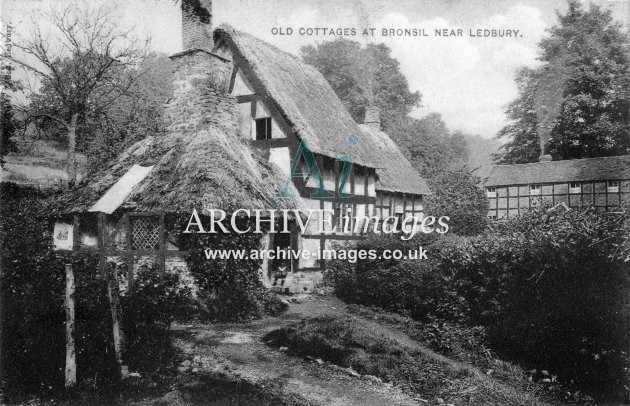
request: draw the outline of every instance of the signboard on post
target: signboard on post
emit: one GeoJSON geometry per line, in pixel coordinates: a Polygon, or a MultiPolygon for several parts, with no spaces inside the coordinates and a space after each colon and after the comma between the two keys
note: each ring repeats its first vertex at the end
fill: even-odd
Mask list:
{"type": "Polygon", "coordinates": [[[56,251],[73,251],[73,244],[74,236],[73,234],[74,228],[72,224],[62,223],[55,223],[54,228],[53,236],[54,242],[53,249],[56,251]]]}

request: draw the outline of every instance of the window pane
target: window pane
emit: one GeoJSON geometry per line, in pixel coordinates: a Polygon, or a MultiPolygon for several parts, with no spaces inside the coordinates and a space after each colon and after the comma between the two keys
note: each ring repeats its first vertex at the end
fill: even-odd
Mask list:
{"type": "Polygon", "coordinates": [[[256,119],[256,140],[263,140],[271,138],[271,118],[264,118],[260,119],[256,119]]]}
{"type": "Polygon", "coordinates": [[[261,140],[265,139],[265,133],[264,120],[258,119],[256,121],[256,138],[257,140],[261,140]]]}

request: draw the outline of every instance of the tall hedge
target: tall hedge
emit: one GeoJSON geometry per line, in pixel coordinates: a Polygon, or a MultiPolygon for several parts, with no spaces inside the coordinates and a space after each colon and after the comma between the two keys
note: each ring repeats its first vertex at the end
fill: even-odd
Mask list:
{"type": "MultiPolygon", "coordinates": [[[[115,385],[118,374],[113,356],[113,345],[110,310],[105,279],[97,276],[98,259],[95,254],[70,255],[52,251],[52,220],[44,202],[44,196],[36,189],[20,187],[10,183],[0,183],[0,264],[3,274],[2,293],[4,300],[3,339],[3,370],[6,381],[3,388],[10,397],[36,392],[47,393],[63,389],[65,354],[65,313],[64,308],[65,278],[64,263],[72,262],[75,275],[75,318],[78,380],[80,385],[88,385],[93,388],[115,385]]],[[[124,358],[132,370],[154,370],[161,353],[170,349],[163,331],[172,321],[190,308],[190,292],[182,286],[177,275],[168,274],[160,285],[156,268],[139,271],[134,294],[121,297],[123,323],[126,342],[124,358]]]]}
{"type": "Polygon", "coordinates": [[[565,381],[572,381],[589,392],[600,395],[620,395],[625,384],[624,371],[628,358],[628,284],[629,269],[624,247],[628,232],[628,213],[599,213],[589,209],[568,211],[542,208],[509,222],[496,225],[494,229],[462,245],[443,246],[440,250],[441,264],[440,272],[447,276],[451,288],[465,298],[469,308],[470,323],[486,326],[494,348],[505,357],[529,366],[550,371],[565,381]]]}
{"type": "MultiPolygon", "coordinates": [[[[627,212],[620,210],[604,213],[588,209],[563,210],[544,207],[507,222],[495,224],[481,235],[469,238],[450,236],[424,242],[430,260],[360,261],[355,266],[339,261],[330,263],[325,277],[334,284],[336,293],[347,301],[376,306],[406,314],[420,321],[432,323],[437,319],[457,324],[465,328],[479,326],[485,329],[490,346],[504,358],[515,361],[529,368],[548,371],[564,382],[571,383],[592,395],[617,397],[622,395],[627,378],[623,372],[628,365],[629,310],[629,251],[630,221],[627,212]]],[[[399,248],[400,244],[396,239],[376,238],[359,244],[359,248],[381,250],[399,248]]]]}
{"type": "MultiPolygon", "coordinates": [[[[208,261],[204,249],[223,250],[244,250],[248,253],[252,250],[260,250],[262,234],[250,232],[241,234],[235,233],[182,233],[187,227],[191,215],[178,215],[168,217],[167,225],[172,235],[177,236],[180,249],[187,251],[186,260],[189,269],[199,288],[199,298],[205,310],[204,315],[209,320],[229,321],[259,318],[266,314],[276,314],[285,310],[288,306],[263,286],[259,273],[262,260],[246,258],[240,259],[226,259],[216,258],[208,261]]],[[[236,220],[238,229],[254,228],[253,220],[242,218],[236,220]]],[[[208,220],[206,216],[200,216],[205,225],[208,220]]]]}

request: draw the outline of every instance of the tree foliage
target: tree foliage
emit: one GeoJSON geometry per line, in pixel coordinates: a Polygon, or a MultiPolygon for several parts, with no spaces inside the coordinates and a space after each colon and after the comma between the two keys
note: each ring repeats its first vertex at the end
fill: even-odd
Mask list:
{"type": "Polygon", "coordinates": [[[412,109],[420,104],[421,96],[419,92],[411,92],[406,78],[400,71],[399,62],[391,56],[391,49],[384,44],[369,44],[363,49],[359,43],[345,39],[339,39],[334,41],[324,42],[316,46],[310,45],[301,48],[303,61],[318,69],[328,81],[337,95],[342,101],[355,121],[361,123],[364,119],[366,106],[375,105],[380,108],[383,128],[387,132],[396,121],[406,117],[412,109]]]}
{"type": "Polygon", "coordinates": [[[140,64],[138,68],[141,74],[129,90],[112,103],[104,108],[95,108],[86,113],[82,131],[86,140],[83,146],[88,158],[88,171],[92,173],[98,170],[120,154],[128,146],[148,136],[164,132],[164,104],[172,94],[172,66],[169,58],[163,54],[153,54],[147,56],[140,64]]]}
{"type": "MultiPolygon", "coordinates": [[[[64,263],[72,263],[76,284],[76,345],[79,383],[103,389],[117,379],[119,369],[113,356],[113,342],[111,334],[111,312],[105,279],[98,276],[98,255],[94,253],[64,253],[53,250],[52,226],[53,222],[44,195],[36,189],[20,187],[12,183],[0,183],[0,206],[3,210],[0,225],[0,268],[2,272],[2,294],[4,309],[2,324],[2,347],[3,361],[0,365],[5,374],[7,395],[16,396],[22,392],[47,394],[64,388],[65,328],[64,302],[65,280],[64,263]]],[[[123,294],[121,301],[126,348],[125,359],[132,370],[155,371],[171,346],[166,333],[174,319],[187,320],[192,313],[190,292],[182,283],[178,274],[167,272],[161,284],[158,271],[155,267],[138,270],[136,277],[136,289],[133,294],[123,294]]]]}
{"type": "Polygon", "coordinates": [[[409,118],[396,123],[389,133],[396,142],[406,154],[413,166],[426,178],[432,178],[443,171],[465,165],[469,157],[469,150],[464,134],[458,131],[452,133],[448,128],[439,113],[431,113],[420,119],[409,118]]]}
{"type": "Polygon", "coordinates": [[[12,138],[15,134],[15,123],[13,107],[10,100],[4,92],[0,96],[0,107],[1,111],[0,120],[0,127],[1,125],[0,133],[2,137],[0,144],[1,149],[0,154],[0,161],[8,153],[17,151],[17,146],[12,138]]]}
{"type": "Polygon", "coordinates": [[[506,112],[507,116],[512,122],[500,130],[497,136],[500,139],[507,139],[507,142],[499,148],[500,152],[494,155],[495,163],[504,164],[519,164],[532,162],[536,162],[541,154],[540,145],[540,141],[537,131],[537,118],[535,104],[535,98],[536,88],[534,79],[535,71],[527,68],[522,68],[518,73],[516,77],[516,82],[519,93],[519,97],[507,105],[506,112]]]}
{"type": "Polygon", "coordinates": [[[577,0],[570,0],[566,14],[558,14],[558,23],[549,30],[549,35],[540,42],[541,54],[539,59],[546,64],[538,68],[523,70],[517,78],[519,96],[506,110],[508,117],[514,121],[499,132],[498,137],[510,139],[496,159],[500,163],[519,163],[535,161],[539,148],[534,141],[539,136],[548,141],[545,153],[550,153],[554,159],[568,159],[620,155],[630,153],[630,40],[620,23],[613,20],[612,12],[594,4],[586,11],[577,0]],[[553,111],[553,117],[545,117],[544,111],[553,111]]]}
{"type": "MultiPolygon", "coordinates": [[[[626,300],[630,282],[627,263],[630,259],[628,232],[628,212],[598,212],[592,209],[552,210],[546,206],[533,209],[527,215],[494,225],[476,237],[440,236],[419,236],[407,243],[391,238],[372,238],[357,243],[357,248],[368,250],[399,249],[421,245],[430,252],[427,261],[380,259],[359,259],[355,265],[340,260],[328,262],[325,279],[334,286],[336,294],[347,301],[378,307],[408,315],[425,324],[438,320],[455,323],[461,328],[478,326],[487,332],[488,344],[501,358],[514,361],[526,368],[549,371],[538,378],[549,378],[553,375],[570,387],[569,397],[578,396],[578,391],[611,400],[623,395],[628,363],[627,342],[627,321],[630,311],[626,300]]],[[[567,389],[559,394],[567,397],[567,389]]]]}
{"type": "Polygon", "coordinates": [[[548,370],[565,382],[572,381],[588,393],[613,397],[622,393],[625,382],[623,370],[627,363],[627,301],[628,278],[627,253],[622,248],[627,235],[628,213],[599,213],[591,209],[564,211],[543,207],[503,224],[464,245],[444,246],[438,251],[443,261],[443,272],[449,276],[451,287],[468,302],[471,323],[486,326],[495,351],[526,366],[548,370]]]}
{"type": "MultiPolygon", "coordinates": [[[[287,309],[286,304],[264,286],[259,271],[263,260],[250,258],[236,259],[220,259],[208,260],[205,254],[205,248],[232,250],[258,250],[261,245],[261,235],[251,232],[240,234],[210,233],[206,234],[196,233],[183,233],[188,227],[190,216],[183,215],[167,217],[167,226],[172,235],[179,235],[178,246],[187,251],[186,260],[190,272],[199,288],[198,296],[205,309],[205,317],[211,320],[230,321],[263,317],[264,313],[277,314],[287,309]]],[[[247,228],[251,225],[247,219],[241,219],[237,225],[239,229],[247,228]]],[[[206,217],[202,216],[203,221],[207,221],[206,217]]]]}
{"type": "Polygon", "coordinates": [[[445,215],[450,217],[449,224],[451,228],[450,232],[460,235],[474,235],[482,233],[487,224],[487,199],[484,192],[478,185],[481,180],[465,167],[447,169],[437,174],[428,181],[433,193],[426,198],[425,209],[427,213],[439,216],[445,215]]]}
{"type": "Polygon", "coordinates": [[[479,182],[465,167],[470,153],[465,136],[461,131],[451,132],[439,113],[431,113],[421,119],[410,118],[409,112],[420,103],[420,94],[409,90],[407,80],[400,71],[398,61],[392,58],[390,49],[385,44],[369,44],[363,49],[358,42],[341,39],[313,46],[302,47],[302,54],[304,61],[316,67],[324,76],[357,122],[363,122],[366,107],[373,104],[380,107],[383,130],[388,133],[422,176],[428,179],[434,194],[427,206],[427,213],[451,216],[456,225],[456,232],[467,234],[479,232],[485,225],[486,202],[477,186],[479,182]]]}
{"type": "Polygon", "coordinates": [[[44,18],[48,20],[53,33],[43,33],[41,22],[37,22],[30,37],[19,37],[13,45],[27,57],[36,60],[38,67],[22,62],[23,66],[37,73],[41,79],[41,90],[33,92],[28,110],[30,120],[37,124],[41,121],[52,121],[64,130],[68,143],[67,168],[69,184],[76,182],[76,157],[77,129],[90,112],[104,110],[122,96],[128,94],[143,72],[137,68],[146,53],[146,43],[135,38],[131,30],[121,29],[112,10],[104,6],[96,8],[69,4],[64,7],[52,9],[44,18]]]}

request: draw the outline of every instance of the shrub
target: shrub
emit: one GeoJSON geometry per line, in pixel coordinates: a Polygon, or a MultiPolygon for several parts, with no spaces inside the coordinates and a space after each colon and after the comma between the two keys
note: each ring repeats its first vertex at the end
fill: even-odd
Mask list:
{"type": "Polygon", "coordinates": [[[503,224],[456,250],[441,252],[441,267],[452,271],[451,288],[465,298],[470,308],[469,315],[471,323],[487,326],[492,345],[500,354],[523,364],[552,371],[565,381],[574,380],[583,388],[600,395],[618,393],[622,389],[624,361],[627,339],[627,327],[624,303],[628,285],[628,266],[617,254],[625,238],[627,215],[612,213],[599,213],[590,210],[552,211],[542,208],[503,224]]]}
{"type": "MultiPolygon", "coordinates": [[[[327,273],[338,295],[347,301],[381,308],[405,314],[428,324],[437,323],[426,339],[439,347],[443,341],[448,348],[451,334],[460,335],[459,328],[482,326],[489,344],[502,358],[516,361],[522,365],[558,375],[561,381],[574,384],[588,394],[614,396],[622,394],[625,381],[624,370],[628,365],[627,343],[628,325],[628,309],[625,303],[628,289],[629,218],[626,212],[598,212],[588,209],[558,210],[542,207],[531,211],[526,215],[494,226],[479,236],[465,238],[449,235],[428,242],[430,261],[359,261],[353,268],[339,261],[329,263],[327,273]],[[460,325],[451,331],[452,322],[460,325]]],[[[368,240],[363,247],[381,249],[386,242],[368,240]]]]}
{"type": "Polygon", "coordinates": [[[448,169],[438,172],[429,182],[433,194],[426,197],[426,212],[435,216],[449,216],[450,233],[467,236],[476,235],[484,231],[487,225],[487,199],[483,190],[478,186],[482,180],[473,174],[467,167],[448,169]]]}
{"type": "MultiPolygon", "coordinates": [[[[63,388],[64,379],[65,345],[65,317],[64,304],[65,278],[64,263],[72,262],[75,279],[75,322],[78,378],[80,383],[90,382],[98,386],[114,383],[118,374],[113,354],[111,315],[105,280],[97,276],[98,257],[94,254],[65,254],[52,251],[51,219],[42,200],[44,196],[36,190],[3,183],[0,188],[0,206],[3,210],[0,225],[0,264],[3,274],[2,292],[4,299],[3,341],[4,369],[7,389],[14,395],[20,392],[47,391],[63,388]]],[[[189,292],[182,288],[177,275],[166,274],[165,284],[157,284],[157,273],[153,270],[140,270],[135,292],[121,297],[123,331],[126,341],[125,359],[131,369],[146,366],[145,360],[156,363],[162,360],[156,356],[148,357],[147,353],[165,352],[170,348],[163,333],[174,319],[182,316],[190,302],[189,292]]]]}
{"type": "Polygon", "coordinates": [[[137,271],[132,294],[121,295],[122,321],[123,331],[125,335],[125,349],[124,358],[132,367],[142,370],[154,370],[161,359],[168,358],[168,352],[172,351],[167,332],[173,322],[178,321],[189,321],[198,313],[197,304],[193,299],[190,287],[183,284],[179,274],[166,271],[161,282],[157,266],[143,266],[137,271]]]}
{"type": "Polygon", "coordinates": [[[417,320],[427,321],[434,317],[440,317],[459,322],[466,318],[467,304],[457,293],[447,289],[448,285],[443,282],[448,276],[436,270],[438,266],[430,254],[435,250],[432,246],[442,239],[429,235],[421,235],[406,242],[397,238],[385,236],[372,236],[356,244],[356,249],[374,250],[380,255],[385,250],[401,250],[405,252],[410,249],[417,249],[419,245],[429,250],[428,260],[392,259],[369,259],[359,260],[355,267],[343,260],[330,261],[326,263],[325,281],[334,287],[336,295],[349,302],[378,307],[410,316],[417,320]],[[446,296],[450,300],[444,300],[446,296]]]}
{"type": "MultiPolygon", "coordinates": [[[[173,235],[180,235],[180,248],[188,251],[186,258],[189,270],[194,277],[200,289],[198,295],[205,308],[205,314],[208,319],[224,321],[243,320],[260,317],[266,313],[276,314],[287,309],[286,305],[264,287],[258,273],[261,264],[260,260],[246,258],[242,259],[224,259],[216,258],[210,261],[206,258],[204,249],[210,247],[216,250],[244,250],[248,251],[260,249],[260,241],[262,234],[247,233],[241,234],[232,233],[228,234],[219,233],[213,234],[182,233],[188,223],[189,216],[183,216],[170,219],[170,229],[173,235]]],[[[241,229],[248,227],[242,222],[249,221],[242,218],[237,226],[241,229]]]]}

